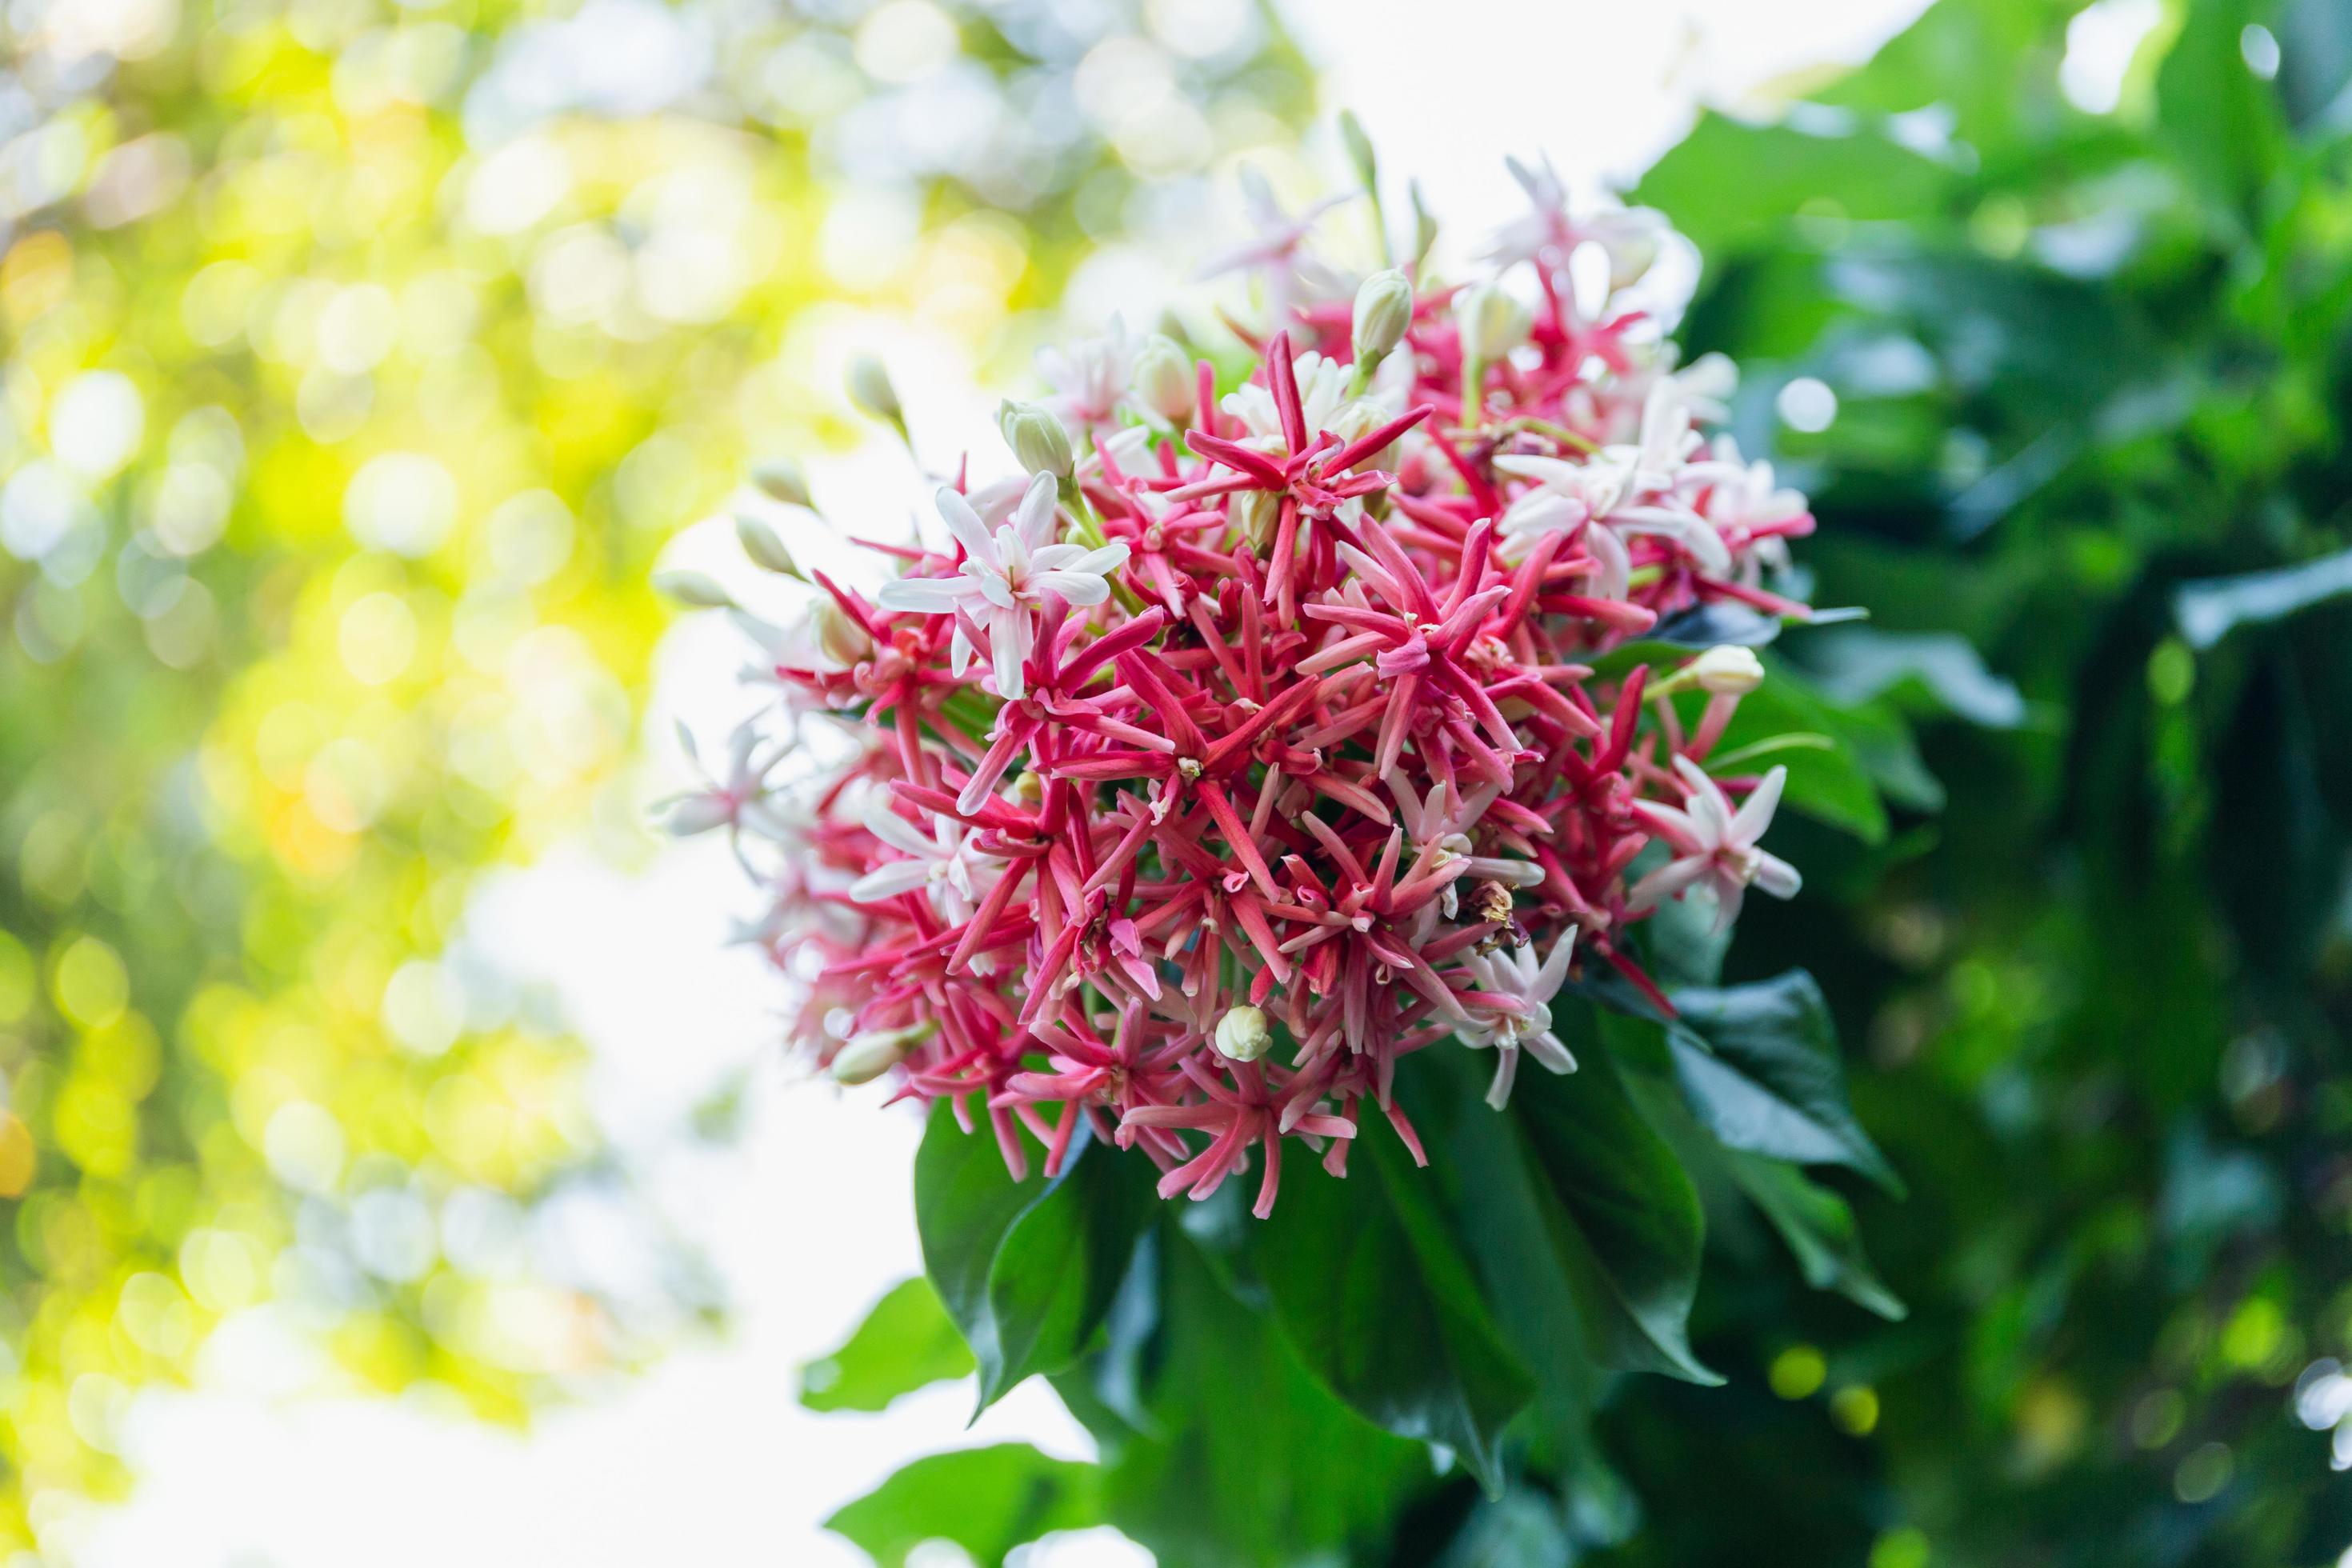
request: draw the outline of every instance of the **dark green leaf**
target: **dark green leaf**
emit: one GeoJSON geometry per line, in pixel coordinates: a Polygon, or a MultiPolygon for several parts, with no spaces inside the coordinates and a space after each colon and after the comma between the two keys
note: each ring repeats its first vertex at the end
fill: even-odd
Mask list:
{"type": "Polygon", "coordinates": [[[1697,1194],[1675,1155],[1634,1108],[1598,1041],[1579,1049],[1580,1068],[1566,1076],[1522,1073],[1507,1115],[1520,1145],[1541,1229],[1522,1245],[1549,1244],[1571,1290],[1593,1359],[1608,1369],[1654,1371],[1706,1384],[1721,1381],[1691,1355],[1686,1325],[1700,1268],[1704,1221],[1697,1194]]]}
{"type": "Polygon", "coordinates": [[[1436,1207],[1431,1184],[1376,1117],[1367,1117],[1360,1145],[1351,1151],[1352,1176],[1342,1183],[1306,1161],[1286,1173],[1278,1205],[1254,1241],[1256,1268],[1270,1289],[1278,1318],[1297,1353],[1338,1394],[1381,1428],[1451,1448],[1491,1492],[1501,1487],[1500,1433],[1534,1394],[1532,1378],[1504,1344],[1466,1262],[1436,1207]]]}
{"type": "Polygon", "coordinates": [[[1843,1197],[1787,1163],[1727,1149],[1722,1154],[1732,1177],[1782,1237],[1798,1262],[1807,1282],[1816,1289],[1833,1290],[1891,1321],[1906,1316],[1903,1303],[1880,1280],[1864,1254],[1853,1211],[1843,1197]]]}
{"type": "Polygon", "coordinates": [[[1852,1114],[1832,1024],[1820,989],[1811,975],[1799,969],[1763,982],[1720,989],[1686,989],[1674,997],[1679,1016],[1669,1031],[1675,1071],[1696,1117],[1727,1146],[1799,1163],[1846,1165],[1898,1192],[1901,1182],[1852,1114]]]}
{"type": "Polygon", "coordinates": [[[917,1217],[928,1272],[942,1304],[966,1339],[980,1371],[982,1408],[1030,1373],[1056,1370],[1076,1359],[1111,1306],[1139,1237],[1154,1214],[1141,1166],[1096,1147],[1082,1128],[1058,1176],[1013,1182],[992,1136],[964,1133],[944,1100],[933,1112],[916,1165],[917,1217]]]}
{"type": "Polygon", "coordinates": [[[902,1394],[934,1383],[963,1377],[974,1370],[973,1358],[927,1278],[917,1277],[901,1282],[878,1301],[846,1342],[828,1355],[806,1364],[801,1373],[801,1404],[815,1411],[880,1411],[902,1394]]]}
{"type": "Polygon", "coordinates": [[[880,1568],[900,1568],[915,1548],[929,1541],[946,1540],[962,1548],[984,1568],[997,1568],[1013,1549],[1056,1530],[1085,1528],[1099,1522],[1099,1471],[1093,1466],[1049,1458],[1026,1444],[1005,1444],[929,1456],[902,1468],[873,1491],[834,1512],[824,1525],[871,1555],[880,1568]]]}
{"type": "Polygon", "coordinates": [[[1008,1234],[989,1278],[988,1296],[1001,1360],[982,1364],[982,1403],[990,1403],[1030,1373],[1056,1371],[1075,1361],[1109,1312],[1142,1235],[1161,1206],[1152,1189],[1148,1163],[1128,1158],[1116,1150],[1090,1145],[1076,1147],[1055,1191],[1028,1212],[1008,1234]]]}
{"type": "Polygon", "coordinates": [[[1146,1396],[1146,1422],[1106,1448],[1108,1520],[1168,1563],[1276,1568],[1313,1560],[1363,1561],[1350,1548],[1384,1544],[1401,1510],[1433,1480],[1426,1447],[1381,1430],[1328,1392],[1305,1367],[1270,1316],[1231,1296],[1201,1250],[1173,1232],[1163,1231],[1155,1364],[1146,1396]]]}

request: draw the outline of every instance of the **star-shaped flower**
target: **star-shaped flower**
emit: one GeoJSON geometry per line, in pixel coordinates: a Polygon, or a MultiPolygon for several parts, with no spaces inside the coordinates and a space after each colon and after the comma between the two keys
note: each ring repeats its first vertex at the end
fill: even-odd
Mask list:
{"type": "Polygon", "coordinates": [[[1024,696],[1023,669],[1034,644],[1036,614],[1050,593],[1074,606],[1097,605],[1109,596],[1108,574],[1126,563],[1129,546],[1118,542],[1088,551],[1076,544],[1053,542],[1057,510],[1055,480],[1042,473],[1032,479],[1010,519],[997,525],[992,536],[964,497],[944,486],[936,494],[940,515],[966,554],[957,576],[901,578],[883,586],[876,600],[886,610],[923,614],[967,614],[985,626],[990,641],[992,668],[998,693],[1010,701],[1024,696]]]}

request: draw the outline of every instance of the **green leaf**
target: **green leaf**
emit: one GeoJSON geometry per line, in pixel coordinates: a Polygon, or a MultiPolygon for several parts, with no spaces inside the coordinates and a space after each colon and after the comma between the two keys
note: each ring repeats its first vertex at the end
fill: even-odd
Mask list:
{"type": "Polygon", "coordinates": [[[1631,199],[1664,210],[1712,263],[1718,265],[1739,247],[1770,240],[1788,232],[1792,216],[1818,198],[1834,197],[1846,218],[1858,223],[1927,217],[1936,213],[1955,179],[1950,169],[1883,134],[1881,116],[1814,109],[1804,111],[1801,124],[1752,125],[1711,111],[1643,177],[1631,199]]]}
{"type": "Polygon", "coordinates": [[[973,1358],[929,1280],[919,1276],[904,1281],[884,1295],[842,1347],[802,1368],[800,1401],[804,1407],[819,1412],[882,1410],[901,1395],[934,1383],[960,1378],[974,1371],[973,1358]]]}
{"type": "Polygon", "coordinates": [[[1864,1254],[1853,1210],[1842,1196],[1787,1163],[1727,1149],[1721,1154],[1731,1175],[1783,1239],[1797,1260],[1807,1283],[1816,1289],[1832,1290],[1891,1321],[1906,1316],[1905,1305],[1880,1280],[1864,1254]]]}
{"type": "Polygon", "coordinates": [[[1807,654],[1821,670],[1820,683],[1826,697],[1850,707],[1859,706],[1891,690],[1915,690],[1922,698],[1958,717],[1989,729],[2012,729],[2025,721],[2025,703],[2014,685],[1989,670],[1978,651],[1964,638],[1950,633],[1894,633],[1863,626],[1828,629],[1806,640],[1807,654]]]}
{"type": "Polygon", "coordinates": [[[1833,707],[1782,661],[1772,660],[1763,685],[1741,699],[1739,707],[1719,740],[1718,751],[1730,755],[1790,733],[1826,734],[1838,743],[1829,748],[1801,748],[1782,752],[1770,760],[1789,769],[1783,801],[1786,808],[1813,817],[1874,846],[1885,840],[1889,826],[1878,786],[1864,767],[1853,743],[1856,727],[1853,711],[1833,707]]]}
{"type": "Polygon", "coordinates": [[[1528,1174],[1538,1226],[1524,1244],[1549,1246],[1569,1285],[1595,1363],[1609,1369],[1655,1372],[1708,1385],[1723,1381],[1692,1356],[1686,1325],[1700,1268],[1705,1224],[1698,1195],[1673,1152],[1637,1111],[1596,1037],[1578,1046],[1579,1069],[1566,1076],[1522,1072],[1507,1116],[1528,1174]]]}
{"type": "Polygon", "coordinates": [[[1351,1152],[1352,1177],[1341,1182],[1307,1161],[1287,1173],[1276,1211],[1253,1240],[1256,1268],[1271,1292],[1277,1318],[1300,1358],[1342,1399],[1385,1430],[1452,1448],[1491,1494],[1502,1485],[1499,1443],[1503,1429],[1533,1396],[1534,1381],[1506,1346],[1447,1225],[1437,1210],[1429,1175],[1415,1168],[1389,1130],[1367,1117],[1364,1136],[1351,1152]]]}
{"type": "Polygon", "coordinates": [[[1668,1031],[1675,1073],[1696,1117],[1726,1146],[1797,1163],[1846,1165],[1899,1194],[1901,1182],[1852,1113],[1832,1021],[1818,984],[1801,969],[1769,980],[1724,989],[1686,989],[1675,996],[1678,1016],[1668,1031]]]}
{"type": "Polygon", "coordinates": [[[1375,1560],[1373,1549],[1393,1539],[1396,1516],[1435,1482],[1425,1447],[1378,1428],[1318,1383],[1268,1313],[1234,1299],[1202,1250],[1171,1230],[1163,1230],[1156,1335],[1142,1429],[1113,1434],[1106,1447],[1108,1520],[1170,1563],[1216,1563],[1222,1568],[1286,1568],[1307,1562],[1375,1560]]]}
{"type": "Polygon", "coordinates": [[[2195,649],[2210,649],[2240,626],[2266,624],[2290,617],[2308,607],[2352,593],[2352,551],[2347,551],[2289,568],[2186,583],[2175,591],[2175,616],[2183,636],[2195,649]]]}
{"type": "Polygon", "coordinates": [[[991,1403],[1030,1373],[1056,1371],[1075,1362],[1110,1311],[1141,1237],[1161,1206],[1150,1184],[1148,1163],[1129,1159],[1116,1150],[1091,1145],[1076,1149],[1055,1193],[1034,1207],[1008,1234],[991,1273],[987,1298],[996,1329],[999,1360],[982,1365],[982,1404],[991,1403]]]}
{"type": "Polygon", "coordinates": [[[966,1340],[980,1371],[982,1409],[1032,1373],[1055,1371],[1075,1361],[1109,1310],[1140,1235],[1156,1213],[1141,1165],[1094,1146],[1083,1124],[1057,1176],[1014,1183],[992,1137],[964,1133],[945,1101],[935,1109],[916,1162],[917,1217],[928,1273],[945,1309],[966,1340]]]}
{"type": "Polygon", "coordinates": [[[1085,1528],[1099,1522],[1099,1471],[1094,1466],[1049,1458],[1027,1444],[1005,1444],[928,1456],[899,1469],[873,1491],[836,1510],[824,1524],[871,1555],[880,1568],[901,1568],[914,1549],[927,1542],[943,1540],[960,1546],[985,1568],[997,1568],[1013,1549],[1055,1531],[1085,1528]]]}

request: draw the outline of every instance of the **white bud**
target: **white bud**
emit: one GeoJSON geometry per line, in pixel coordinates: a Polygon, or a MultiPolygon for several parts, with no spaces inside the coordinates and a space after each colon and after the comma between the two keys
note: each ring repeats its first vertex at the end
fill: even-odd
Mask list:
{"type": "Polygon", "coordinates": [[[903,407],[888,374],[879,360],[869,354],[860,354],[851,361],[846,373],[846,389],[854,405],[871,416],[895,426],[903,424],[903,407]]]}
{"type": "Polygon", "coordinates": [[[1171,424],[1183,425],[1197,413],[1196,371],[1192,362],[1181,346],[1165,334],[1154,333],[1146,338],[1138,350],[1133,363],[1132,391],[1139,401],[1171,424]]]}
{"type": "Polygon", "coordinates": [[[1396,347],[1410,326],[1413,305],[1412,288],[1402,270],[1391,268],[1371,274],[1359,289],[1353,307],[1353,353],[1359,361],[1376,362],[1396,347]]]}
{"type": "Polygon", "coordinates": [[[1465,351],[1486,364],[1500,361],[1527,339],[1533,321],[1529,309],[1496,284],[1490,282],[1469,286],[1457,295],[1453,305],[1465,351]]]}
{"type": "Polygon", "coordinates": [[[868,633],[828,595],[816,600],[810,613],[817,647],[827,659],[840,668],[850,668],[869,658],[875,649],[868,633]]]}
{"type": "Polygon", "coordinates": [[[738,514],[734,521],[739,541],[746,554],[760,567],[770,572],[798,577],[803,576],[800,569],[777,532],[763,521],[751,516],[738,514]]]}
{"type": "Polygon", "coordinates": [[[754,466],[751,478],[756,487],[773,500],[793,506],[808,508],[812,505],[811,495],[804,478],[798,467],[788,459],[773,458],[754,466]]]}
{"type": "MultiPolygon", "coordinates": [[[[1328,428],[1345,443],[1349,444],[1371,433],[1389,421],[1390,414],[1370,399],[1357,398],[1342,405],[1333,417],[1328,428]]],[[[1392,470],[1397,460],[1402,440],[1391,442],[1358,461],[1350,471],[1392,470]]]]}
{"type": "Polygon", "coordinates": [[[1611,269],[1610,285],[1612,292],[1632,287],[1649,272],[1660,254],[1660,243],[1655,232],[1644,229],[1626,235],[1606,247],[1611,269]]]}
{"type": "Polygon", "coordinates": [[[734,602],[724,587],[703,573],[682,570],[656,572],[650,580],[656,589],[682,604],[695,608],[730,608],[734,602]]]}
{"type": "Polygon", "coordinates": [[[906,1058],[914,1046],[930,1033],[929,1026],[912,1026],[895,1029],[864,1031],[851,1037],[833,1058],[828,1069],[832,1077],[842,1085],[852,1086],[872,1081],[906,1058]]]}
{"type": "Polygon", "coordinates": [[[1252,489],[1235,492],[1228,498],[1228,518],[1239,531],[1242,538],[1253,550],[1265,548],[1273,538],[1279,513],[1279,499],[1271,491],[1252,489]]]}
{"type": "Polygon", "coordinates": [[[1259,1007],[1244,1005],[1231,1008],[1219,1021],[1214,1031],[1213,1041],[1216,1050],[1230,1059],[1243,1062],[1256,1061],[1265,1055],[1271,1043],[1271,1034],[1265,1015],[1259,1007]]]}
{"type": "Polygon", "coordinates": [[[1000,404],[997,418],[1000,429],[1021,468],[1032,474],[1046,473],[1059,479],[1070,478],[1075,461],[1067,433],[1058,416],[1037,405],[1007,400],[1000,404]]]}
{"type": "Polygon", "coordinates": [[[1752,648],[1736,645],[1722,645],[1711,647],[1698,657],[1688,668],[1699,688],[1715,695],[1742,696],[1758,689],[1765,679],[1766,671],[1752,648]]]}

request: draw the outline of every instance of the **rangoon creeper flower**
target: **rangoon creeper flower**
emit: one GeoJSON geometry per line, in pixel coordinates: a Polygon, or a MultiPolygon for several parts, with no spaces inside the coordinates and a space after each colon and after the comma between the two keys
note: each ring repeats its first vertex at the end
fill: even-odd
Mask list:
{"type": "MultiPolygon", "coordinates": [[[[1795,619],[1810,613],[1773,589],[1811,511],[1725,440],[1706,444],[1735,382],[1727,361],[1684,366],[1619,297],[1661,237],[1653,214],[1569,215],[1549,167],[1517,170],[1538,209],[1496,253],[1536,275],[1473,277],[1460,294],[1419,294],[1403,270],[1349,284],[1304,256],[1308,217],[1286,217],[1255,175],[1244,184],[1266,232],[1236,263],[1258,273],[1274,316],[1254,363],[1219,378],[1169,335],[1108,336],[1039,360],[1051,401],[1007,405],[1002,433],[1028,476],[986,471],[936,494],[950,548],[896,550],[901,574],[869,596],[814,571],[793,580],[818,595],[796,634],[754,623],[753,680],[778,727],[807,733],[783,823],[759,750],[740,748],[726,778],[669,807],[679,829],[738,826],[770,907],[746,931],[791,979],[788,1035],[843,1082],[890,1079],[894,1099],[951,1100],[967,1123],[982,1113],[1011,1170],[1058,1169],[1084,1133],[1156,1164],[1162,1195],[1206,1196],[1247,1170],[1261,1215],[1277,1200],[1285,1152],[1303,1146],[1341,1176],[1358,1137],[1390,1136],[1424,1158],[1394,1081],[1465,1049],[1495,1051],[1489,1103],[1507,1105],[1523,1056],[1566,1073],[1581,977],[1607,971],[1664,1012],[1673,1003],[1643,969],[1660,903],[1704,883],[1727,923],[1749,887],[1793,895],[1798,873],[1760,847],[1787,776],[1718,783],[1701,766],[1764,673],[1748,648],[1623,657],[1659,621],[1722,605],[1795,619]],[[1612,288],[1581,300],[1565,279],[1573,249],[1598,242],[1612,255],[1612,288]],[[855,743],[826,751],[818,716],[838,722],[855,743]]],[[[860,395],[905,435],[897,393],[866,384],[860,395]]],[[[756,530],[743,544],[762,562],[787,558],[756,530]]]]}
{"type": "Polygon", "coordinates": [[[1775,765],[1735,812],[1720,785],[1689,757],[1675,756],[1675,768],[1688,788],[1682,810],[1644,802],[1635,809],[1676,851],[1675,858],[1641,879],[1627,896],[1628,910],[1644,910],[1697,883],[1708,885],[1717,900],[1717,931],[1736,920],[1747,889],[1752,885],[1778,899],[1790,899],[1801,889],[1801,877],[1793,866],[1757,846],[1776,812],[1786,783],[1787,768],[1775,765]]]}
{"type": "Polygon", "coordinates": [[[1578,929],[1571,926],[1562,931],[1539,965],[1530,944],[1470,954],[1464,966],[1477,983],[1477,994],[1463,998],[1472,1022],[1456,1028],[1457,1038],[1472,1048],[1496,1048],[1499,1060],[1486,1101],[1498,1110],[1506,1107],[1514,1086],[1521,1048],[1551,1072],[1563,1075],[1575,1069],[1575,1058],[1554,1032],[1550,1005],[1567,979],[1578,929]]]}
{"type": "Polygon", "coordinates": [[[994,682],[1001,696],[1014,700],[1025,695],[1023,670],[1033,647],[1036,616],[1052,596],[1074,607],[1100,605],[1109,595],[1106,574],[1126,563],[1129,548],[1121,542],[1089,550],[1075,544],[1052,542],[1057,514],[1055,477],[1043,472],[1032,479],[1011,519],[998,525],[992,536],[961,494],[943,486],[935,497],[942,519],[965,552],[960,576],[949,578],[901,578],[884,586],[876,601],[883,609],[924,614],[975,615],[987,627],[994,682]]]}
{"type": "Polygon", "coordinates": [[[866,826],[877,841],[904,852],[908,858],[883,863],[851,884],[847,895],[857,903],[879,903],[910,892],[924,891],[940,916],[952,921],[968,920],[992,871],[974,844],[974,837],[943,816],[935,821],[929,836],[901,816],[885,800],[869,801],[864,818],[866,826]]]}
{"type": "Polygon", "coordinates": [[[1547,157],[1532,167],[1513,158],[1506,164],[1528,198],[1530,210],[1496,233],[1482,254],[1482,258],[1504,266],[1521,261],[1543,261],[1555,268],[1564,265],[1580,244],[1598,244],[1609,258],[1612,289],[1628,288],[1648,272],[1670,230],[1663,215],[1647,208],[1603,209],[1572,219],[1565,185],[1547,157]]]}
{"type": "Polygon", "coordinates": [[[1348,198],[1337,195],[1317,203],[1295,217],[1286,212],[1264,176],[1255,168],[1244,166],[1237,173],[1253,236],[1247,242],[1202,268],[1202,279],[1236,271],[1253,275],[1260,281],[1275,320],[1284,321],[1305,300],[1343,295],[1348,285],[1337,271],[1310,254],[1306,246],[1318,217],[1348,198]]]}

